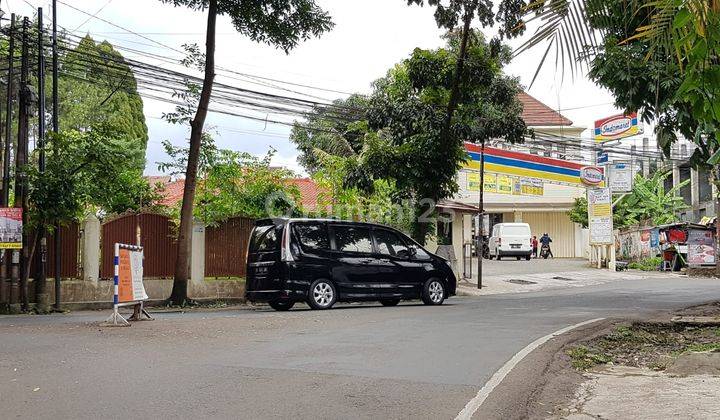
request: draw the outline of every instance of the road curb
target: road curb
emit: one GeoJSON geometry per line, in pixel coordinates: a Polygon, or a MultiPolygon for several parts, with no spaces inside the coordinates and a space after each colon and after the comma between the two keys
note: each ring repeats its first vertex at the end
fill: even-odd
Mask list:
{"type": "Polygon", "coordinates": [[[461,412],[457,415],[456,419],[472,419],[476,414],[482,418],[502,419],[515,418],[528,418],[527,414],[537,390],[545,384],[546,380],[544,376],[547,372],[548,368],[555,360],[559,350],[569,343],[581,340],[605,330],[618,321],[602,318],[595,318],[569,326],[537,339],[517,353],[497,371],[493,375],[472,400],[468,402],[461,412]]]}

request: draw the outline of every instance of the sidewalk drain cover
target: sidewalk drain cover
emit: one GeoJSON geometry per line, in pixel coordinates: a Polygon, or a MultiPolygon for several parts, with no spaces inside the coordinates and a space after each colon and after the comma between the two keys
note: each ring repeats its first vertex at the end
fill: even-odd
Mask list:
{"type": "Polygon", "coordinates": [[[538,284],[535,282],[526,280],[516,279],[509,279],[511,280],[506,280],[506,282],[516,284],[525,285],[538,284]]]}
{"type": "Polygon", "coordinates": [[[569,278],[558,276],[553,277],[551,278],[555,280],[568,281],[576,281],[576,280],[569,278]]]}

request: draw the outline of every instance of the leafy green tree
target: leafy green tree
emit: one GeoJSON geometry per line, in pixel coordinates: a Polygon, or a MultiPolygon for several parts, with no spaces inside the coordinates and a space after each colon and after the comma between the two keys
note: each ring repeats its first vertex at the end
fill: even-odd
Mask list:
{"type": "Polygon", "coordinates": [[[366,96],[356,94],[344,99],[335,100],[331,106],[317,106],[302,124],[298,123],[294,124],[290,137],[291,141],[295,143],[299,151],[298,162],[310,172],[314,173],[321,168],[316,151],[318,149],[330,155],[348,157],[357,155],[361,152],[364,144],[364,137],[368,130],[365,116],[369,104],[366,96]]]}
{"type": "Polygon", "coordinates": [[[688,184],[689,180],[684,181],[666,191],[664,185],[664,181],[672,172],[657,171],[651,178],[645,178],[639,175],[635,179],[632,192],[621,200],[626,213],[624,227],[637,224],[644,225],[650,224],[660,225],[674,222],[678,220],[677,213],[687,207],[678,192],[688,184]]]}
{"type": "Polygon", "coordinates": [[[260,0],[256,1],[218,0],[159,0],[165,3],[181,6],[200,11],[208,10],[204,66],[204,78],[195,116],[189,121],[191,132],[179,231],[177,259],[173,287],[169,301],[174,304],[181,305],[187,301],[187,286],[189,271],[190,242],[192,233],[193,206],[197,180],[197,168],[205,122],[212,93],[215,67],[216,23],[218,15],[228,16],[236,30],[254,41],[262,42],[279,47],[287,53],[302,41],[319,36],[331,29],[333,25],[328,14],[315,4],[315,0],[260,0]]]}
{"type": "MultiPolygon", "coordinates": [[[[145,166],[145,154],[148,137],[148,132],[143,111],[143,102],[137,91],[137,82],[131,69],[125,62],[123,56],[106,41],[97,44],[89,35],[80,40],[76,47],[64,54],[60,62],[59,95],[59,120],[61,130],[69,130],[86,131],[101,124],[112,127],[118,134],[117,140],[123,143],[130,154],[127,159],[127,166],[142,173],[145,166]]],[[[49,89],[52,84],[46,83],[49,89]]]]}
{"type": "MultiPolygon", "coordinates": [[[[122,213],[152,206],[158,197],[138,172],[126,166],[125,161],[134,153],[128,150],[121,136],[110,128],[100,126],[86,131],[67,130],[57,134],[51,133],[45,146],[47,157],[45,174],[40,174],[36,164],[29,164],[24,169],[29,185],[29,219],[31,228],[42,224],[51,231],[55,223],[63,224],[80,219],[89,212],[122,213]]],[[[35,160],[40,149],[35,149],[31,161],[35,160]]]]}
{"type": "MultiPolygon", "coordinates": [[[[461,90],[458,96],[449,131],[445,131],[445,121],[448,104],[455,81],[458,41],[457,34],[450,33],[448,47],[434,50],[416,49],[410,57],[391,69],[386,77],[375,82],[368,113],[369,128],[379,134],[366,137],[366,144],[362,156],[363,170],[375,179],[393,180],[402,198],[414,200],[418,205],[416,210],[418,215],[424,211],[421,201],[427,199],[434,203],[457,193],[456,174],[467,157],[463,145],[464,141],[479,143],[500,138],[510,142],[521,142],[529,131],[521,117],[522,106],[517,97],[521,89],[518,80],[503,74],[501,68],[510,61],[509,49],[495,42],[487,43],[479,32],[473,31],[467,43],[467,60],[461,74],[461,90]]],[[[417,222],[412,233],[416,240],[423,242],[432,230],[430,224],[417,222]]]]}
{"type": "MultiPolygon", "coordinates": [[[[197,193],[195,197],[194,217],[207,225],[212,225],[230,218],[240,216],[258,219],[283,214],[293,214],[297,205],[302,200],[297,187],[288,181],[295,175],[290,171],[271,167],[270,162],[275,151],[271,151],[262,159],[250,154],[217,148],[212,138],[205,134],[199,160],[197,193]]],[[[186,165],[189,148],[177,147],[165,141],[165,149],[171,160],[159,165],[159,169],[172,174],[182,174],[186,165]]],[[[179,213],[179,209],[172,209],[175,213],[179,213]]]]}
{"type": "Polygon", "coordinates": [[[397,190],[393,181],[382,179],[373,180],[372,193],[361,189],[356,186],[348,184],[347,180],[357,164],[355,157],[334,156],[316,148],[316,158],[320,165],[318,170],[312,176],[320,191],[315,215],[325,217],[329,216],[341,219],[371,222],[385,224],[406,232],[411,232],[414,213],[414,208],[410,202],[397,202],[397,190]]]}

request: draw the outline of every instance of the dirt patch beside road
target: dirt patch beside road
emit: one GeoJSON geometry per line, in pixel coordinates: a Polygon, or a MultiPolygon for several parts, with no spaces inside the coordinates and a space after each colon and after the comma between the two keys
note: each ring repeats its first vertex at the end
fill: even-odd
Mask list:
{"type": "Polygon", "coordinates": [[[476,414],[476,418],[525,418],[536,419],[559,418],[583,419],[598,418],[663,418],[675,416],[700,419],[711,418],[717,407],[715,400],[720,390],[720,328],[713,323],[705,324],[694,321],[720,318],[720,303],[692,307],[672,313],[660,313],[642,320],[609,320],[580,329],[553,339],[524,359],[493,392],[476,414]]]}

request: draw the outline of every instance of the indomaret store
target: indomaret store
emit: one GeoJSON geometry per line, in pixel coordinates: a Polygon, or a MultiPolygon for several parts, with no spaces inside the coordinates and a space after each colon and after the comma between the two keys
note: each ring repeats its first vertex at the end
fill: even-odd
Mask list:
{"type": "MultiPolygon", "coordinates": [[[[538,136],[552,136],[556,141],[550,146],[531,143],[493,147],[485,147],[484,206],[491,225],[504,222],[523,222],[529,224],[533,235],[540,236],[546,232],[553,238],[553,252],[555,256],[567,258],[586,257],[587,243],[587,233],[577,224],[571,222],[567,213],[572,207],[576,198],[585,196],[586,189],[580,178],[581,168],[588,165],[576,149],[568,150],[563,145],[577,140],[584,128],[572,126],[572,122],[557,112],[528,95],[523,93],[520,98],[524,106],[523,118],[528,126],[534,129],[538,136]]],[[[438,225],[437,245],[452,245],[456,257],[460,259],[463,254],[463,246],[473,241],[477,223],[477,211],[480,183],[480,146],[467,143],[468,160],[457,176],[459,192],[453,199],[439,203],[439,210],[453,215],[449,223],[440,221],[438,225]]],[[[429,244],[433,250],[434,244],[429,244]]]]}

